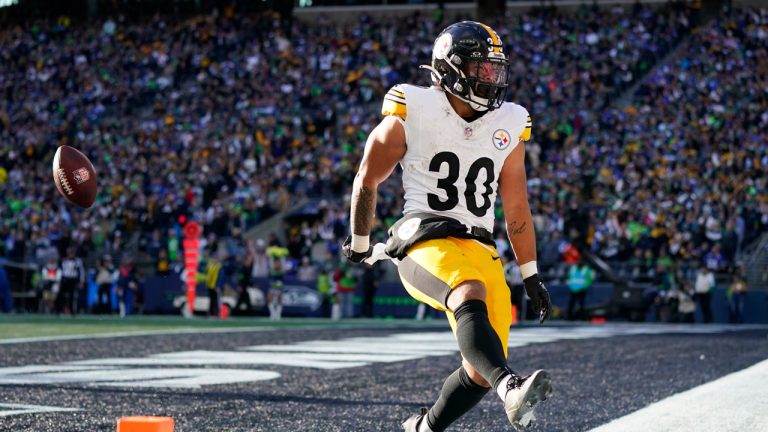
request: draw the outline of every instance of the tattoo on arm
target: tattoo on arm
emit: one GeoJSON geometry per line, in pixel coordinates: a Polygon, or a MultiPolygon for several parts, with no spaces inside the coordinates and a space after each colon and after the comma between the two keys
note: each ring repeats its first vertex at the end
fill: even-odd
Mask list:
{"type": "Polygon", "coordinates": [[[526,226],[526,222],[524,222],[518,226],[518,225],[517,221],[513,221],[507,228],[507,229],[509,236],[513,236],[521,234],[525,232],[527,227],[526,226]]]}
{"type": "Polygon", "coordinates": [[[375,190],[362,185],[353,191],[351,202],[351,212],[352,232],[356,235],[366,236],[370,235],[376,204],[377,195],[375,190]]]}

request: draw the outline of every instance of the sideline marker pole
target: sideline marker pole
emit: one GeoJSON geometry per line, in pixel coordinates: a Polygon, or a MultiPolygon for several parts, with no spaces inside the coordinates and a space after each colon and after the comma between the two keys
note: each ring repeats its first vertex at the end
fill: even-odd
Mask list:
{"type": "Polygon", "coordinates": [[[184,258],[186,274],[186,283],[187,287],[186,291],[187,301],[187,305],[189,309],[189,316],[194,316],[194,304],[196,295],[197,275],[197,269],[199,262],[199,238],[201,234],[201,228],[199,224],[194,221],[190,221],[184,227],[183,232],[184,258]]]}

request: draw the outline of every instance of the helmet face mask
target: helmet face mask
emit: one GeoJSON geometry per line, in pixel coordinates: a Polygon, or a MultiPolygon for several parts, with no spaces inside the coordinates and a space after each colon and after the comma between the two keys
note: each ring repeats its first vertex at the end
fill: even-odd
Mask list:
{"type": "MultiPolygon", "coordinates": [[[[489,100],[494,100],[498,99],[499,92],[505,93],[507,86],[508,62],[496,60],[490,60],[478,61],[472,60],[462,70],[466,76],[466,80],[471,90],[477,97],[489,100]]],[[[503,94],[500,100],[503,101],[503,94]]]]}
{"type": "Polygon", "coordinates": [[[501,41],[496,33],[489,27],[477,22],[465,21],[449,26],[439,35],[434,44],[431,67],[425,67],[431,70],[434,78],[445,90],[467,103],[476,111],[494,110],[502,105],[506,94],[509,62],[504,54],[501,41]]]}

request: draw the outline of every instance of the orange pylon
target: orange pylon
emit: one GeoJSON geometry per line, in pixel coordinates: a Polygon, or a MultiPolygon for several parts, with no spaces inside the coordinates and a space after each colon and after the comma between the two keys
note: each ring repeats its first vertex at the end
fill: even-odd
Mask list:
{"type": "Polygon", "coordinates": [[[174,422],[173,418],[169,417],[143,416],[132,416],[119,419],[117,423],[117,432],[174,432],[174,422]]]}

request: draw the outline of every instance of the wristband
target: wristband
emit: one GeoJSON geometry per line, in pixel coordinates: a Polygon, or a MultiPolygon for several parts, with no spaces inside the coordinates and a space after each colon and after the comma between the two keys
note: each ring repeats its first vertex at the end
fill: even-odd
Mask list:
{"type": "Polygon", "coordinates": [[[368,251],[370,244],[369,240],[369,236],[364,236],[353,234],[351,236],[351,249],[355,252],[364,253],[368,251]]]}
{"type": "Polygon", "coordinates": [[[526,263],[519,266],[522,278],[525,279],[538,273],[537,266],[537,261],[530,261],[526,263]]]}

